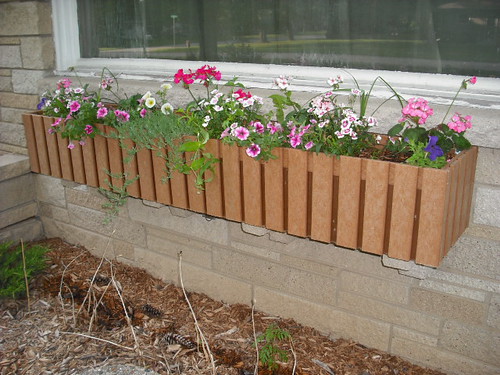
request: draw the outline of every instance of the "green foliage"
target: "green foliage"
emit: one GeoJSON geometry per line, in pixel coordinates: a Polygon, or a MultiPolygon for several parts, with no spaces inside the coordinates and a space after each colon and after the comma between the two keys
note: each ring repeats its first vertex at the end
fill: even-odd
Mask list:
{"type": "Polygon", "coordinates": [[[99,192],[105,196],[109,201],[101,206],[108,212],[104,220],[104,224],[107,224],[111,222],[113,218],[117,216],[121,207],[126,203],[126,199],[129,195],[126,188],[136,181],[140,176],[135,176],[129,179],[127,173],[119,174],[113,174],[109,171],[105,171],[111,178],[123,180],[124,182],[121,187],[113,185],[108,179],[104,180],[109,187],[109,189],[99,188],[99,192]]]}
{"type": "MultiPolygon", "coordinates": [[[[20,245],[16,247],[10,242],[0,243],[0,297],[19,298],[26,294],[26,284],[23,263],[22,249],[20,245]]],[[[46,259],[45,254],[51,249],[41,246],[36,245],[29,248],[25,248],[25,254],[26,274],[29,283],[33,276],[43,270],[46,266],[46,259]]]]}
{"type": "Polygon", "coordinates": [[[282,349],[278,346],[281,341],[291,340],[292,338],[289,332],[280,328],[275,324],[270,324],[262,334],[257,337],[257,343],[265,343],[259,351],[259,358],[262,364],[267,367],[271,371],[276,370],[278,367],[277,361],[288,362],[288,355],[287,351],[282,349]]]}
{"type": "Polygon", "coordinates": [[[410,141],[408,144],[412,154],[406,161],[408,164],[421,167],[440,168],[444,167],[447,163],[446,157],[444,156],[437,157],[434,161],[429,158],[429,152],[427,152],[423,149],[426,147],[426,143],[410,141]]]}

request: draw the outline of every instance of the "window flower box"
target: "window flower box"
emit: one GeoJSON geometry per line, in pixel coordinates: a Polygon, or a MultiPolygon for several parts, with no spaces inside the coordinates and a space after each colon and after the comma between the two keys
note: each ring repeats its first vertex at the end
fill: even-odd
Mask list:
{"type": "MultiPolygon", "coordinates": [[[[468,226],[471,207],[477,155],[477,146],[462,152],[442,169],[423,168],[399,163],[344,156],[338,158],[295,149],[277,148],[273,150],[277,158],[267,162],[257,161],[247,156],[243,148],[227,145],[217,140],[209,140],[206,150],[219,159],[212,181],[206,184],[205,190],[198,190],[192,176],[176,173],[166,182],[161,181],[165,176],[163,159],[145,148],[136,154],[130,163],[122,162],[125,156],[116,139],[97,135],[94,139],[88,138],[84,147],[77,144],[72,150],[68,150],[68,141],[58,134],[48,134],[53,118],[34,113],[23,115],[31,167],[34,172],[106,189],[107,169],[115,176],[125,172],[141,177],[126,188],[130,196],[144,199],[238,222],[242,222],[301,237],[376,254],[386,254],[390,257],[403,260],[413,260],[419,264],[436,267],[468,226]]],[[[124,182],[114,178],[113,185],[118,186],[124,182]]],[[[105,133],[112,128],[102,127],[105,133]]]]}

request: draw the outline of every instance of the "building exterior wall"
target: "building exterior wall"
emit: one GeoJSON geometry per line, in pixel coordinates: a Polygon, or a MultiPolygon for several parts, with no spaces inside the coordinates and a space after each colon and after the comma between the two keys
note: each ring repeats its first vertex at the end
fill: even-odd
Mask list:
{"type": "MultiPolygon", "coordinates": [[[[95,189],[41,175],[19,174],[26,181],[18,184],[31,188],[38,205],[28,204],[29,218],[39,217],[46,237],[58,236],[71,243],[84,245],[98,256],[102,254],[142,268],[167,281],[178,282],[178,252],[183,251],[184,282],[188,288],[227,302],[250,304],[253,299],[258,309],[297,320],[334,336],[350,337],[365,345],[388,351],[424,365],[441,369],[451,374],[496,374],[500,372],[500,195],[500,151],[499,128],[500,108],[466,108],[458,111],[480,119],[471,135],[472,142],[479,148],[471,226],[450,251],[440,267],[435,269],[341,248],[220,219],[214,219],[187,211],[130,198],[118,216],[109,225],[102,225],[105,215],[101,206],[106,201],[95,189]]],[[[57,81],[53,74],[54,58],[49,1],[0,1],[0,149],[5,153],[26,154],[21,114],[36,108],[40,92],[57,81]]],[[[2,237],[26,237],[35,226],[27,226],[19,232],[1,232],[2,237]]],[[[130,90],[136,91],[152,83],[128,82],[130,90]]],[[[179,92],[173,104],[180,104],[188,98],[186,92],[179,92]]],[[[2,193],[7,191],[5,181],[14,186],[11,178],[1,178],[2,193]]],[[[3,222],[17,220],[15,214],[6,216],[1,212],[3,222]]],[[[41,225],[35,218],[33,225],[41,225]]],[[[1,172],[12,170],[7,166],[1,172]]]]}

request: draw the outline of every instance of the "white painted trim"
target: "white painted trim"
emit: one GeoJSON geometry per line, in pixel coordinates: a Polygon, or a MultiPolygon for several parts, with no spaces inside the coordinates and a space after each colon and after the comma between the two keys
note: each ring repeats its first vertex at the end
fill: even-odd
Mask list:
{"type": "Polygon", "coordinates": [[[62,71],[67,70],[69,67],[74,66],[80,57],[79,31],[78,27],[77,4],[77,0],[52,0],[52,18],[55,48],[56,52],[56,71],[62,71]]]}

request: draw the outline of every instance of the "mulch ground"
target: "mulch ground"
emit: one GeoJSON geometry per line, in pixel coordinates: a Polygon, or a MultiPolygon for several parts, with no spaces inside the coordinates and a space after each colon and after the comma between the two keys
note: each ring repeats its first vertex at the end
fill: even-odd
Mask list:
{"type": "Polygon", "coordinates": [[[345,339],[332,339],[311,328],[303,326],[292,320],[266,315],[247,306],[225,304],[198,293],[187,293],[187,300],[181,287],[165,283],[141,270],[110,260],[95,257],[82,247],[70,245],[59,239],[51,239],[38,242],[51,248],[47,270],[30,285],[30,307],[26,301],[0,300],[0,374],[76,374],[83,370],[111,364],[132,364],[156,371],[160,374],[195,374],[250,375],[255,373],[256,351],[254,346],[255,338],[273,323],[291,334],[293,340],[280,342],[279,346],[288,353],[288,362],[279,362],[279,368],[272,372],[260,365],[258,374],[340,375],[445,375],[438,371],[422,368],[398,357],[345,339]],[[196,327],[195,318],[207,345],[203,345],[202,337],[196,327]],[[194,316],[189,307],[188,300],[192,307],[194,316]]]}

